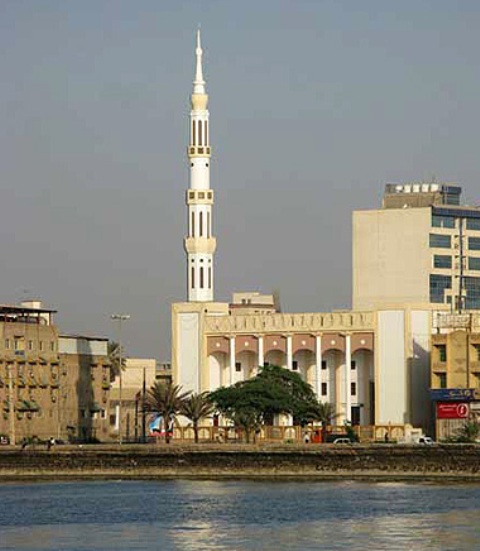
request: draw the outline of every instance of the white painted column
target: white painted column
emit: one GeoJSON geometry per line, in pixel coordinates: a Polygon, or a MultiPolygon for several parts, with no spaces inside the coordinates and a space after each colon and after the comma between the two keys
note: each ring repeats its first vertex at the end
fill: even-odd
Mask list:
{"type": "Polygon", "coordinates": [[[315,380],[315,391],[319,400],[321,400],[321,394],[322,372],[322,340],[320,335],[317,335],[315,339],[316,341],[316,357],[315,380]]]}
{"type": "Polygon", "coordinates": [[[235,336],[231,336],[230,339],[230,379],[229,384],[232,385],[234,384],[235,366],[236,353],[235,348],[235,336]]]}
{"type": "Polygon", "coordinates": [[[350,423],[351,419],[351,355],[351,336],[346,334],[345,341],[345,421],[350,423]]]}
{"type": "Polygon", "coordinates": [[[263,336],[259,336],[258,339],[258,366],[263,366],[264,364],[264,340],[263,336]]]}
{"type": "Polygon", "coordinates": [[[287,369],[292,370],[293,355],[292,350],[293,349],[292,342],[292,337],[291,335],[287,335],[287,369]]]}

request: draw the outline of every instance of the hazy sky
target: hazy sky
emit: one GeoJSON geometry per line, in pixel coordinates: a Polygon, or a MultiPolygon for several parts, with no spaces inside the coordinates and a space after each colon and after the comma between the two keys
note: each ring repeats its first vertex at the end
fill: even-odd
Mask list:
{"type": "Polygon", "coordinates": [[[190,91],[194,68],[194,33],[201,23],[211,123],[212,160],[211,183],[215,191],[214,232],[217,238],[215,299],[228,300],[234,290],[280,291],[284,311],[323,311],[351,306],[351,210],[378,207],[385,183],[431,178],[462,183],[467,201],[477,202],[480,191],[480,66],[480,3],[476,0],[330,0],[123,0],[0,0],[0,67],[1,275],[0,302],[12,303],[34,295],[60,311],[57,320],[62,331],[114,336],[110,313],[127,311],[132,317],[123,330],[128,354],[169,359],[170,303],[186,299],[184,239],[186,228],[185,190],[188,184],[186,153],[190,91]]]}

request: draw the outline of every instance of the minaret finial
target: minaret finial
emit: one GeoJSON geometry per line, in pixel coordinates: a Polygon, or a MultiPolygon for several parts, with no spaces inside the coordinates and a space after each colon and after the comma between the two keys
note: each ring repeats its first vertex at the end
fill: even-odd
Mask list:
{"type": "Polygon", "coordinates": [[[202,64],[202,53],[201,43],[200,28],[197,29],[196,46],[196,71],[195,76],[193,94],[205,94],[205,81],[203,77],[202,64]]]}

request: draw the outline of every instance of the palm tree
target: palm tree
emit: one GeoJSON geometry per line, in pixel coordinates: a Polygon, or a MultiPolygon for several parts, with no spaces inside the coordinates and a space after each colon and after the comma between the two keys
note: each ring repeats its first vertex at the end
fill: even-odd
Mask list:
{"type": "Polygon", "coordinates": [[[316,407],[316,419],[322,423],[322,442],[326,441],[327,426],[331,424],[333,420],[340,415],[335,411],[335,407],[333,404],[326,402],[321,402],[319,401],[316,407]]]}
{"type": "MultiPolygon", "coordinates": [[[[113,382],[120,373],[120,344],[114,341],[109,341],[107,347],[108,355],[110,362],[110,382],[113,382]]],[[[126,363],[124,355],[122,353],[122,370],[124,370],[126,363]]]]}
{"type": "Polygon", "coordinates": [[[192,394],[185,399],[183,401],[180,408],[180,413],[192,421],[195,443],[198,443],[198,429],[199,421],[211,414],[215,410],[215,406],[209,401],[209,392],[205,392],[197,394],[192,394]]]}
{"type": "Polygon", "coordinates": [[[149,410],[157,413],[163,417],[165,432],[165,440],[168,445],[170,438],[168,423],[180,411],[183,401],[190,396],[190,392],[182,393],[180,385],[175,385],[171,382],[167,383],[156,381],[148,391],[146,399],[146,404],[149,410]]]}

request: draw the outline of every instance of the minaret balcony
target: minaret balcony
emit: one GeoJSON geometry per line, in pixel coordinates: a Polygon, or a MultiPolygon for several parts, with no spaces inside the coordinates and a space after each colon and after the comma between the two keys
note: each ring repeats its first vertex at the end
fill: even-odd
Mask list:
{"type": "Polygon", "coordinates": [[[213,254],[216,249],[216,238],[212,237],[187,237],[184,239],[184,243],[185,251],[189,254],[213,254]]]}
{"type": "Polygon", "coordinates": [[[211,146],[194,146],[190,145],[187,150],[189,158],[190,157],[201,157],[210,156],[211,154],[211,146]]]}
{"type": "Polygon", "coordinates": [[[186,201],[187,205],[196,205],[200,204],[209,205],[213,205],[214,201],[214,192],[209,189],[207,190],[188,190],[186,193],[186,201]]]}

